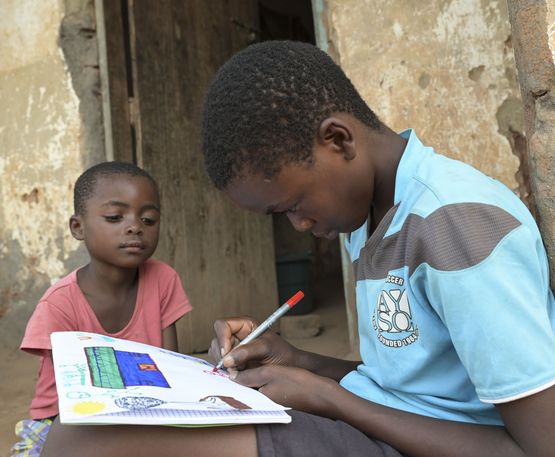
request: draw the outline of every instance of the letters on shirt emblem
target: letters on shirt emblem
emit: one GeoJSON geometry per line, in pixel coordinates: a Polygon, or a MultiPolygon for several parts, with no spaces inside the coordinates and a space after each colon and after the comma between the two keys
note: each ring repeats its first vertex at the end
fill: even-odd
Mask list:
{"type": "Polygon", "coordinates": [[[418,329],[413,323],[411,310],[406,291],[406,289],[396,288],[397,289],[382,290],[379,296],[372,319],[373,328],[377,332],[378,340],[387,347],[398,347],[407,346],[415,342],[419,337],[418,329]]]}

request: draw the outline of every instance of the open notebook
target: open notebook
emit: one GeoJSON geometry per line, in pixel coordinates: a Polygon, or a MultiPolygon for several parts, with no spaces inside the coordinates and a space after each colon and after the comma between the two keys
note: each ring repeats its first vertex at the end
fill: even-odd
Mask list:
{"type": "Polygon", "coordinates": [[[242,386],[230,380],[225,370],[213,370],[214,366],[204,360],[148,345],[87,332],[56,332],[51,335],[52,348],[61,422],[67,424],[133,424],[199,426],[265,423],[288,423],[292,419],[285,412],[286,408],[277,404],[256,390],[242,386]]]}

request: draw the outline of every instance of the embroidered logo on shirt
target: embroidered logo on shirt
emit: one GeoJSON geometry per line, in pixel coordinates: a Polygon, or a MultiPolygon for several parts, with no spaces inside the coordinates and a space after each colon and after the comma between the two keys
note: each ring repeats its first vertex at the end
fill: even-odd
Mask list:
{"type": "MultiPolygon", "coordinates": [[[[373,327],[377,334],[379,341],[383,344],[388,347],[396,348],[409,345],[417,341],[419,335],[417,326],[414,325],[408,297],[405,288],[383,289],[379,296],[372,319],[373,327]]],[[[387,283],[394,285],[401,286],[405,283],[402,278],[388,274],[387,283]]]]}

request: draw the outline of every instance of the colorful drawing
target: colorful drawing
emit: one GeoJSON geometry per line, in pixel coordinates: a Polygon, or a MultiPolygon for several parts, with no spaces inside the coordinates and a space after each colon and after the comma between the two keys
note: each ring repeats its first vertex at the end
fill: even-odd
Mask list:
{"type": "Polygon", "coordinates": [[[226,370],[213,370],[214,366],[203,360],[132,341],[117,339],[109,343],[102,339],[102,335],[82,332],[54,332],[51,336],[54,366],[59,403],[60,419],[61,424],[127,424],[205,426],[228,424],[287,423],[292,420],[282,407],[255,389],[248,388],[231,380],[226,370]]]}
{"type": "Polygon", "coordinates": [[[89,393],[85,392],[74,391],[72,392],[68,392],[66,393],[66,397],[70,399],[79,399],[90,398],[91,395],[89,393]]]}
{"type": "Polygon", "coordinates": [[[150,408],[154,407],[159,406],[168,402],[155,398],[149,397],[133,397],[129,396],[115,399],[114,402],[117,406],[124,409],[133,410],[150,408]]]}
{"type": "Polygon", "coordinates": [[[229,377],[229,373],[228,371],[224,369],[220,369],[216,367],[211,368],[213,369],[208,370],[204,370],[202,371],[208,375],[223,377],[223,378],[227,378],[229,377]]]}
{"type": "Polygon", "coordinates": [[[226,408],[226,409],[230,407],[234,409],[244,410],[253,409],[246,404],[230,396],[216,395],[212,395],[200,399],[199,402],[205,402],[210,404],[214,407],[219,409],[222,408],[226,408]]]}
{"type": "Polygon", "coordinates": [[[192,402],[166,401],[151,397],[146,397],[128,396],[115,399],[114,402],[118,407],[132,411],[137,410],[141,410],[155,407],[170,403],[176,404],[187,405],[191,407],[203,405],[208,409],[226,409],[248,410],[252,408],[246,404],[230,396],[215,395],[211,395],[202,398],[196,402],[192,402]]]}
{"type": "Polygon", "coordinates": [[[106,397],[110,399],[120,398],[122,395],[126,395],[136,390],[136,389],[141,390],[142,386],[134,386],[123,389],[99,389],[94,395],[95,398],[99,398],[103,397],[103,401],[106,397]]]}
{"type": "Polygon", "coordinates": [[[145,353],[141,353],[115,350],[111,347],[103,346],[98,347],[88,347],[84,348],[91,377],[91,384],[96,387],[116,389],[124,389],[129,386],[153,386],[166,388],[170,388],[169,384],[164,376],[150,356],[145,353]]]}
{"type": "Polygon", "coordinates": [[[84,415],[94,414],[98,413],[106,408],[106,405],[103,403],[95,401],[82,401],[84,402],[79,402],[74,405],[72,409],[74,413],[84,415]]]}

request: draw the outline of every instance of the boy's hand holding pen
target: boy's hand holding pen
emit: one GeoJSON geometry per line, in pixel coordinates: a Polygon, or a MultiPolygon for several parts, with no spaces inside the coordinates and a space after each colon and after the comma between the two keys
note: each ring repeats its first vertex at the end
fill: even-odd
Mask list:
{"type": "MultiPolygon", "coordinates": [[[[261,335],[267,330],[282,316],[300,301],[304,296],[303,292],[299,291],[288,300],[244,338],[233,348],[228,353],[233,351],[240,346],[247,344],[261,335]]],[[[239,324],[239,329],[229,328],[229,326],[234,321],[228,321],[224,324],[232,331],[230,337],[238,336],[235,332],[240,330],[243,326],[244,320],[235,321],[235,323],[239,324]]],[[[224,368],[223,362],[227,354],[225,354],[219,361],[214,370],[224,368]]],[[[218,347],[223,348],[224,346],[220,344],[220,334],[218,334],[218,341],[216,341],[218,347]]],[[[223,336],[224,340],[227,336],[223,336]]]]}

